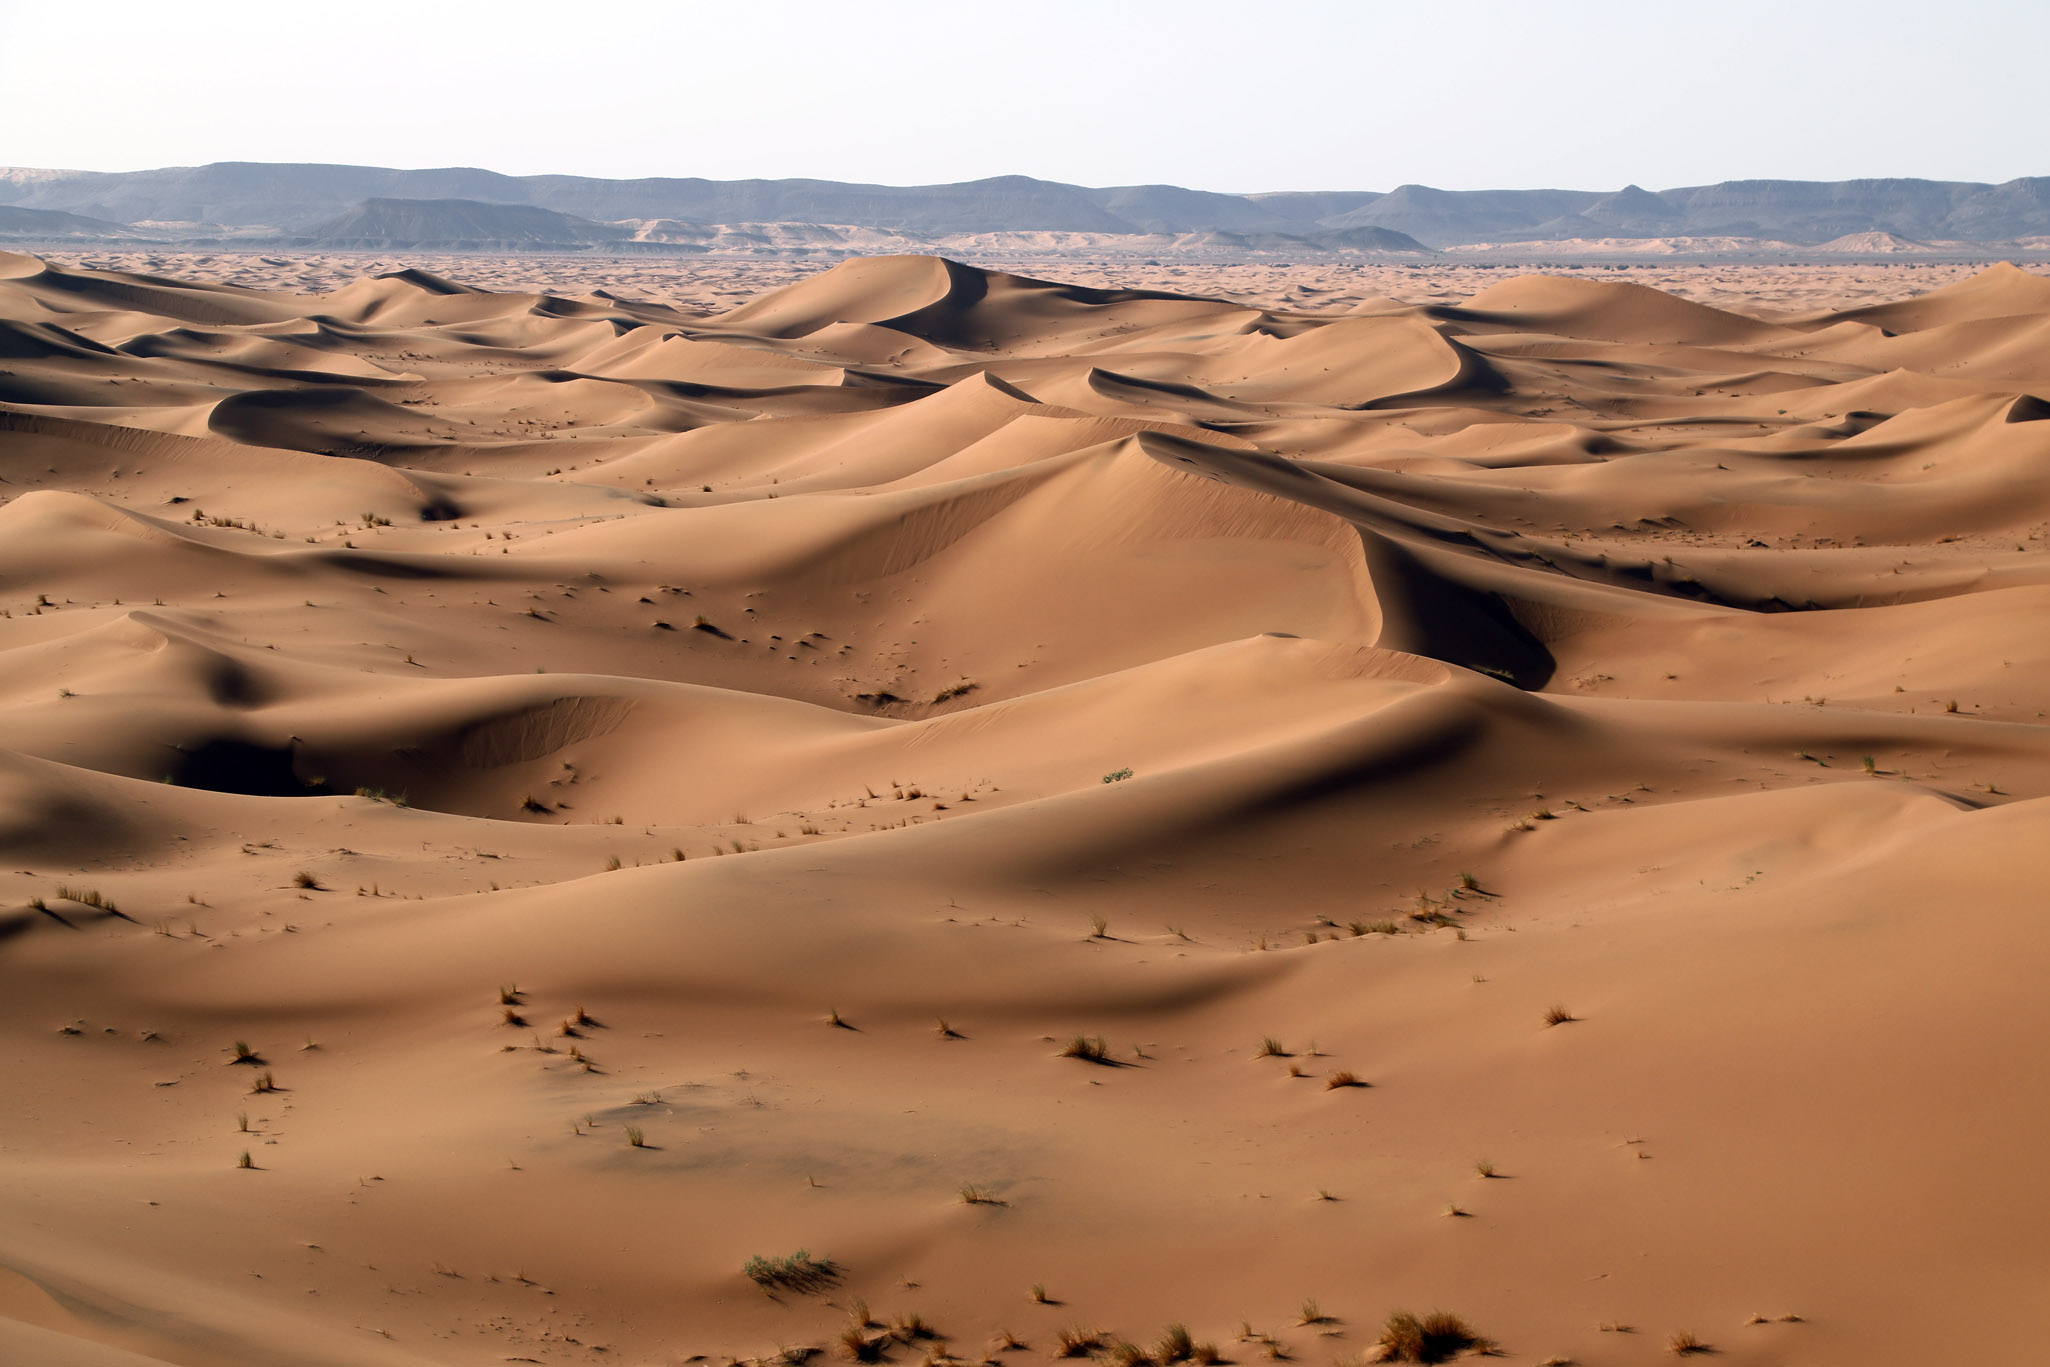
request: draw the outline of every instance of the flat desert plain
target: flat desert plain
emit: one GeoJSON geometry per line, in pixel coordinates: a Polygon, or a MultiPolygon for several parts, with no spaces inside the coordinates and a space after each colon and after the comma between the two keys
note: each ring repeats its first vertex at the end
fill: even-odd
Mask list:
{"type": "Polygon", "coordinates": [[[475,260],[484,288],[423,269],[364,274],[222,256],[179,277],[0,257],[0,1360],[41,1367],[871,1361],[1329,1364],[1493,1352],[1520,1363],[2015,1364],[2041,1356],[2049,1228],[2050,826],[2050,281],[2021,269],[1631,272],[1632,281],[1483,271],[1360,280],[1213,271],[1068,285],[910,256],[813,269],[671,266],[667,283],[514,280],[555,266],[475,260]]]}

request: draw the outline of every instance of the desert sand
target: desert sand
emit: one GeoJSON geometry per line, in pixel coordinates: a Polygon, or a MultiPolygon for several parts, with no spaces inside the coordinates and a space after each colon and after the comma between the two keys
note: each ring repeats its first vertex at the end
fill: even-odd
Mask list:
{"type": "Polygon", "coordinates": [[[0,1362],[92,1365],[798,1362],[813,1353],[898,1363],[1179,1360],[1174,1323],[1225,1362],[1374,1360],[1389,1315],[1447,1310],[1517,1363],[1645,1364],[1699,1344],[1729,1364],[2013,1364],[2033,1357],[2050,1249],[2050,1102],[2036,1076],[2050,1013],[2049,740],[2050,280],[2013,267],[1649,268],[1544,276],[1475,267],[1112,271],[1060,284],[917,256],[804,263],[577,263],[86,257],[101,268],[0,254],[0,1362]]]}

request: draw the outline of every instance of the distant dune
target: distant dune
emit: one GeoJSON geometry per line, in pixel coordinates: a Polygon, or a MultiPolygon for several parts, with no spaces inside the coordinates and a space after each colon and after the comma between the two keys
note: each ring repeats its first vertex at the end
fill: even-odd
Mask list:
{"type": "Polygon", "coordinates": [[[1844,235],[1819,245],[1813,249],[1820,252],[1868,254],[1884,254],[1930,252],[1938,250],[1934,245],[1912,240],[1893,233],[1878,230],[1844,235]]]}

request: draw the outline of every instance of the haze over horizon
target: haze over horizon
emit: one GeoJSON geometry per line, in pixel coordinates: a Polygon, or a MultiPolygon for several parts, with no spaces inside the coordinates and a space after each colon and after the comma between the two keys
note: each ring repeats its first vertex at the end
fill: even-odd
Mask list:
{"type": "Polygon", "coordinates": [[[220,0],[168,12],[123,0],[94,7],[94,99],[81,102],[69,64],[48,59],[78,35],[74,12],[0,3],[0,113],[12,133],[0,161],[18,166],[112,172],[223,161],[304,162],[612,177],[809,178],[893,185],[951,183],[1012,174],[1090,186],[1162,183],[1223,192],[1329,189],[1667,188],[1737,179],[1835,180],[1872,177],[1998,182],[2045,171],[2034,135],[2050,121],[2050,97],[2029,67],[2050,36],[2050,11],[1985,0],[1952,6],[1940,30],[1910,3],[1722,4],[1712,18],[1596,0],[1543,8],[1480,0],[1425,10],[1307,0],[1252,17],[1241,5],[1130,0],[1111,8],[1051,0],[1017,22],[961,23],[959,7],[913,0],[862,9],[803,2],[770,14],[632,0],[608,8],[604,25],[570,26],[555,7],[519,0],[489,11],[375,2],[354,7],[355,27],[339,31],[331,14],[220,0]],[[473,81],[428,78],[458,55],[465,70],[523,81],[521,99],[480,99],[473,81]],[[193,98],[194,62],[237,98],[193,98]],[[323,108],[322,83],[346,79],[349,100],[323,108]]]}

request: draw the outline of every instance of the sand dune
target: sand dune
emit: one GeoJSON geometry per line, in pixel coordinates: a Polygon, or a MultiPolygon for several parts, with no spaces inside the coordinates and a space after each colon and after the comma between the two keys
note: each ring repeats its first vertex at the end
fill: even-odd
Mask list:
{"type": "Polygon", "coordinates": [[[344,281],[327,258],[227,284],[0,255],[0,969],[10,1102],[0,1125],[0,1360],[45,1364],[800,1362],[813,1351],[909,1363],[1057,1361],[1063,1332],[1145,1351],[1175,1322],[1228,1362],[1376,1360],[1386,1315],[1448,1308],[1520,1362],[1645,1363],[1684,1332],[1734,1364],[2014,1363],[2033,1341],[2050,1105],[2031,1078],[2050,948],[2034,889],[2050,869],[2046,732],[2050,281],[2002,266],[1915,295],[1715,284],[1681,295],[1618,279],[1458,274],[1059,283],[927,257],[862,257],[798,279],[785,263],[656,297],[434,263],[344,281]]]}

